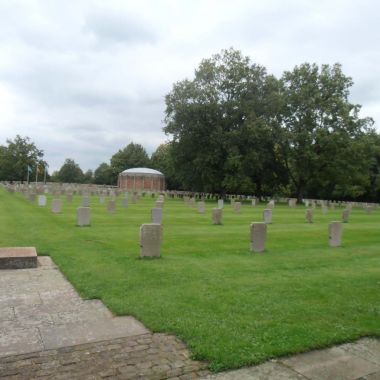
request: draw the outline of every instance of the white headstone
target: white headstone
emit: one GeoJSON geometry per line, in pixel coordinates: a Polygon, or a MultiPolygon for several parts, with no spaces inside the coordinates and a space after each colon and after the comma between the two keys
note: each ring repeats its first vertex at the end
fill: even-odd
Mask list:
{"type": "Polygon", "coordinates": [[[143,224],[140,228],[140,245],[141,249],[140,254],[141,257],[160,257],[160,249],[162,238],[162,228],[161,224],[153,223],[149,224],[143,224]]]}
{"type": "Polygon", "coordinates": [[[45,195],[39,195],[38,198],[38,205],[41,206],[46,206],[47,202],[47,199],[45,195]]]}
{"type": "Polygon", "coordinates": [[[267,232],[267,226],[266,224],[261,222],[256,222],[258,223],[251,223],[250,228],[250,229],[251,251],[256,252],[260,252],[264,251],[267,232]]]}

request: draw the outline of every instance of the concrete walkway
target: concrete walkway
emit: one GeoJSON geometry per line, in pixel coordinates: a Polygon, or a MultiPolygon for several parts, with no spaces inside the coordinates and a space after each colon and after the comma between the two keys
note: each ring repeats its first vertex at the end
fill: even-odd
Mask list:
{"type": "Polygon", "coordinates": [[[192,361],[185,345],[178,338],[165,334],[153,334],[133,317],[114,317],[100,301],[82,300],[73,288],[56,267],[49,257],[39,257],[39,265],[37,269],[5,270],[0,271],[0,379],[102,379],[106,378],[159,380],[164,379],[181,380],[192,379],[215,380],[291,380],[296,379],[329,380],[380,380],[380,339],[362,339],[358,342],[270,361],[258,366],[212,375],[206,369],[206,363],[192,361]]]}

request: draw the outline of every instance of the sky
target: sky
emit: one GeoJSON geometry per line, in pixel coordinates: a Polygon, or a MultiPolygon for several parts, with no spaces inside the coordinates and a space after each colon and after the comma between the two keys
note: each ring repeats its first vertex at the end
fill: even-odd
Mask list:
{"type": "Polygon", "coordinates": [[[268,72],[280,77],[283,72],[305,62],[321,64],[341,63],[344,74],[353,77],[350,101],[362,105],[361,117],[370,116],[375,120],[375,127],[380,129],[380,3],[375,0],[328,0],[275,0],[258,1],[250,0],[158,0],[144,1],[112,0],[102,1],[70,0],[66,1],[52,0],[0,0],[0,146],[17,135],[30,137],[39,149],[43,150],[51,172],[60,168],[66,158],[74,159],[84,171],[95,168],[103,162],[109,162],[112,155],[132,142],[142,144],[149,154],[170,138],[163,133],[165,110],[165,95],[170,92],[174,83],[187,78],[191,80],[201,60],[230,47],[240,50],[255,63],[265,66],[268,72]]]}

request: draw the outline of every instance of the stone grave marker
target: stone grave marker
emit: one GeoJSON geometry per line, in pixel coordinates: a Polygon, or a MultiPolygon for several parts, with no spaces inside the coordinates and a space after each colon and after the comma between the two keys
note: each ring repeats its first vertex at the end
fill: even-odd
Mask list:
{"type": "Polygon", "coordinates": [[[265,243],[267,234],[267,226],[265,223],[261,222],[257,222],[255,223],[251,223],[250,228],[251,251],[256,252],[260,252],[264,251],[265,247],[265,243]]]}
{"type": "Polygon", "coordinates": [[[224,205],[224,200],[222,199],[218,199],[218,207],[219,209],[223,209],[224,205]]]}
{"type": "Polygon", "coordinates": [[[107,204],[107,211],[110,213],[114,213],[115,211],[115,200],[110,200],[107,204]]]}
{"type": "Polygon", "coordinates": [[[143,224],[140,228],[140,257],[160,257],[160,250],[162,239],[162,228],[161,224],[155,223],[149,224],[143,224]]]}
{"type": "Polygon", "coordinates": [[[297,199],[295,198],[290,198],[288,201],[288,203],[289,207],[293,207],[292,208],[296,207],[297,201],[297,199]]]}
{"type": "Polygon", "coordinates": [[[154,223],[158,224],[162,224],[163,218],[163,209],[161,208],[156,208],[158,207],[151,209],[151,222],[154,223]]]}
{"type": "Polygon", "coordinates": [[[252,206],[256,206],[256,198],[253,198],[251,201],[252,206]]]}
{"type": "Polygon", "coordinates": [[[263,219],[265,224],[271,224],[272,220],[272,209],[264,209],[263,212],[263,219]]]}
{"type": "Polygon", "coordinates": [[[204,201],[200,201],[199,203],[198,201],[198,212],[202,214],[205,213],[205,203],[204,201]]]}
{"type": "Polygon", "coordinates": [[[155,206],[157,208],[163,208],[164,204],[164,202],[162,201],[156,201],[155,206]]]}
{"type": "Polygon", "coordinates": [[[322,206],[322,212],[323,214],[327,214],[328,213],[328,209],[327,206],[323,205],[322,206]]]}
{"type": "Polygon", "coordinates": [[[46,206],[47,202],[47,199],[45,195],[39,195],[38,198],[38,205],[43,207],[46,206]]]}
{"type": "Polygon", "coordinates": [[[90,224],[91,211],[90,207],[81,207],[77,208],[77,225],[80,226],[89,226],[90,224]]]}
{"type": "Polygon", "coordinates": [[[344,223],[348,223],[350,214],[350,210],[349,209],[345,209],[344,211],[343,209],[342,216],[342,222],[344,223]]]}
{"type": "Polygon", "coordinates": [[[52,212],[55,213],[60,213],[62,208],[62,201],[59,199],[53,199],[52,204],[52,212]]]}
{"type": "Polygon", "coordinates": [[[339,221],[334,221],[329,223],[328,227],[329,239],[329,243],[330,247],[337,247],[341,245],[342,231],[342,223],[339,221]]]}
{"type": "Polygon", "coordinates": [[[314,210],[312,209],[307,209],[306,212],[305,216],[306,220],[306,222],[311,223],[313,223],[314,210]]]}
{"type": "Polygon", "coordinates": [[[222,209],[218,208],[214,208],[212,211],[212,220],[214,225],[221,225],[222,223],[222,209]]]}
{"type": "Polygon", "coordinates": [[[102,194],[99,198],[99,202],[100,204],[104,204],[105,202],[105,196],[103,195],[102,194]]]}
{"type": "Polygon", "coordinates": [[[234,205],[234,210],[236,213],[240,213],[241,209],[241,202],[235,202],[234,205]]]}
{"type": "Polygon", "coordinates": [[[82,201],[82,207],[89,207],[90,203],[90,200],[88,196],[83,196],[82,201]]]}
{"type": "Polygon", "coordinates": [[[129,198],[126,197],[122,198],[121,206],[124,208],[127,208],[128,206],[128,199],[129,198]]]}
{"type": "Polygon", "coordinates": [[[67,202],[71,203],[73,199],[73,195],[74,194],[70,193],[66,195],[66,198],[67,202]]]}

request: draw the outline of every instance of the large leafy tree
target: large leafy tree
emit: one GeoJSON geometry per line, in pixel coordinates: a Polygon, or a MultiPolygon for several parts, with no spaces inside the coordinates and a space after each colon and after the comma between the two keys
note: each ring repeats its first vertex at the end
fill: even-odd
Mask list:
{"type": "Polygon", "coordinates": [[[150,165],[150,160],[148,155],[146,151],[142,145],[134,143],[129,143],[125,148],[121,149],[116,153],[112,156],[110,165],[112,172],[112,182],[116,184],[119,173],[127,169],[137,167],[146,167],[150,165]]]}
{"type": "Polygon", "coordinates": [[[30,178],[34,178],[37,170],[41,173],[43,173],[45,167],[47,167],[47,163],[43,159],[44,154],[42,150],[38,149],[29,137],[22,137],[18,134],[13,140],[9,139],[6,141],[6,145],[0,147],[0,180],[22,181],[27,179],[28,167],[30,168],[30,178]]]}
{"type": "Polygon", "coordinates": [[[353,83],[351,78],[344,75],[339,64],[319,66],[307,63],[295,67],[293,71],[285,72],[282,77],[282,87],[283,107],[277,117],[277,126],[275,135],[278,143],[278,156],[286,169],[292,185],[294,193],[299,199],[307,195],[332,196],[357,196],[364,192],[368,179],[369,155],[364,143],[364,136],[369,131],[372,124],[372,119],[359,117],[360,106],[349,102],[349,90],[353,83]],[[312,188],[314,194],[309,193],[312,188]]]}
{"type": "Polygon", "coordinates": [[[72,159],[67,158],[61,168],[59,170],[57,174],[57,178],[60,182],[71,183],[83,183],[85,178],[82,170],[78,164],[72,159]]]}
{"type": "Polygon", "coordinates": [[[94,174],[94,183],[97,184],[108,184],[108,185],[112,184],[113,179],[111,167],[106,163],[101,163],[95,171],[94,174]]]}
{"type": "Polygon", "coordinates": [[[266,161],[277,166],[274,154],[274,146],[268,127],[268,123],[275,113],[280,103],[276,96],[278,84],[275,78],[267,75],[264,67],[251,63],[249,58],[242,55],[240,51],[229,49],[202,61],[197,69],[193,80],[185,80],[175,83],[172,90],[166,97],[166,124],[164,131],[172,137],[171,146],[175,171],[184,188],[194,190],[218,192],[252,192],[256,190],[255,179],[273,175],[273,171],[268,171],[265,166],[266,161]]]}
{"type": "Polygon", "coordinates": [[[181,190],[181,184],[176,175],[176,172],[174,166],[173,160],[174,158],[172,154],[172,146],[169,142],[164,144],[161,144],[151,156],[151,164],[152,168],[156,169],[162,172],[165,176],[166,185],[168,189],[172,189],[181,190]]]}

